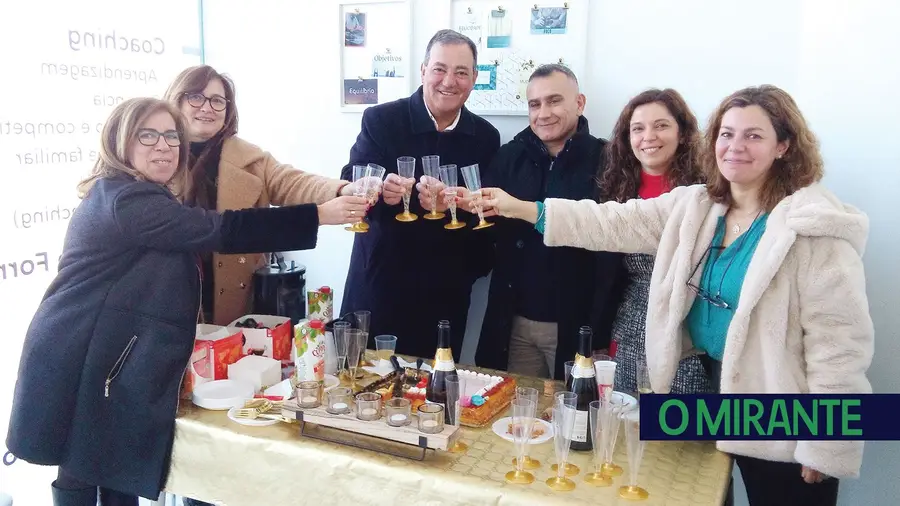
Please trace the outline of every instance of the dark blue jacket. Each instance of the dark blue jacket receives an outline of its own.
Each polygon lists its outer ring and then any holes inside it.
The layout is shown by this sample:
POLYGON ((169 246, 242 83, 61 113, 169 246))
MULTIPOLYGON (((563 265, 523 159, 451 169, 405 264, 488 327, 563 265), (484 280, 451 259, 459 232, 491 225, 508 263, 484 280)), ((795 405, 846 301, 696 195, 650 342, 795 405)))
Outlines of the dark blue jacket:
MULTIPOLYGON (((381 200, 368 212, 370 231, 355 236, 341 310, 344 314, 357 310, 371 310, 369 347, 374 348, 373 337, 380 334, 397 335, 397 353, 428 357, 434 355, 438 320, 445 319, 451 321, 452 349, 458 362, 464 336, 472 286, 476 279, 489 274, 491 245, 484 230, 472 230, 478 218, 464 212, 459 213, 459 220, 467 220, 468 227, 457 230, 447 230, 443 227, 450 219, 429 221, 422 218, 429 210, 422 210, 415 189, 411 199, 411 211, 421 217, 413 223, 396 222, 395 215, 403 210, 403 205, 389 206, 381 200)), ((484 179, 491 159, 499 147, 499 132, 490 123, 463 108, 457 126, 451 131, 438 132, 425 107, 421 86, 411 97, 369 108, 363 114, 361 131, 350 153, 350 160, 342 171, 342 179, 352 180, 352 166, 375 163, 384 167, 388 173, 397 173, 397 157, 411 156, 416 158, 416 179, 423 175, 422 156, 439 155, 441 165, 454 164, 459 168, 478 163, 484 179)), ((458 174, 458 185, 464 186, 463 177, 458 174)))
POLYGON ((16 384, 6 445, 17 458, 39 465, 59 465, 79 481, 153 499, 157 498, 167 475, 181 381, 192 351, 200 303, 199 252, 249 253, 315 248, 318 223, 316 205, 230 211, 222 214, 183 206, 161 185, 121 176, 99 180, 73 214, 65 239, 58 275, 49 287, 27 331, 16 384))
MULTIPOLYGON (((548 247, 544 245, 543 236, 525 221, 497 218, 497 225, 490 229, 496 240, 496 257, 489 290, 488 302, 476 355, 476 365, 503 370, 507 369, 512 321, 520 305, 517 297, 534 297, 538 290, 544 292, 541 299, 554 306, 558 335, 555 363, 550 369, 554 379, 564 379, 564 362, 574 359, 581 325, 591 326, 594 333, 593 350, 609 347, 611 328, 621 296, 623 277, 622 254, 565 247, 548 247), (528 269, 526 255, 535 255, 544 265, 540 268, 528 269)), ((599 196, 597 181, 605 141, 591 135, 587 119, 581 116, 577 132, 553 160, 543 143, 528 126, 501 148, 492 162, 486 185, 502 188, 512 196, 527 201, 537 201, 552 197, 575 200, 588 199, 596 200, 599 196)))

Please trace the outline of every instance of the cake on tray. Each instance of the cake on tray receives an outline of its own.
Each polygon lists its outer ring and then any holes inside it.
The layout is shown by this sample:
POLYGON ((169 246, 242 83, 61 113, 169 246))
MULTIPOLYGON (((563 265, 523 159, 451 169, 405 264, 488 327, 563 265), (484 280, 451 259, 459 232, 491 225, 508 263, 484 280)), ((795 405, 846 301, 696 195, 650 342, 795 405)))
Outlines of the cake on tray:
MULTIPOLYGON (((461 410, 460 421, 461 425, 472 427, 483 427, 510 404, 515 397, 516 383, 513 377, 480 373, 457 368, 464 390, 461 395, 461 410)), ((411 400, 411 409, 414 414, 420 405, 424 404, 429 373, 406 367, 402 388, 404 398, 411 400)), ((382 394, 385 401, 393 397, 398 373, 395 371, 360 390, 382 394)))

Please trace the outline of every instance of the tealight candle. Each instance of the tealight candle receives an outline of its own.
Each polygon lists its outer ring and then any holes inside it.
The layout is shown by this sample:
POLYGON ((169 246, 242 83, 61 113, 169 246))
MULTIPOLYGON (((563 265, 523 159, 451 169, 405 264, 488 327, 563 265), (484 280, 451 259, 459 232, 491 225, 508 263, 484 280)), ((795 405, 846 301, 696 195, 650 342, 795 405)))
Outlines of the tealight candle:
POLYGON ((418 427, 420 432, 434 434, 442 432, 444 428, 444 406, 440 404, 434 404, 426 403, 418 407, 418 427))
POLYGON ((381 395, 373 392, 364 392, 356 395, 357 409, 357 418, 362 420, 371 421, 379 419, 380 417, 381 399, 382 401, 381 395))
POLYGON ((303 381, 298 384, 296 388, 298 403, 301 408, 313 408, 318 407, 321 403, 321 384, 316 381, 303 381))
POLYGON ((346 387, 336 387, 326 393, 327 399, 327 411, 332 414, 345 414, 349 412, 349 403, 351 399, 351 389, 346 387))
POLYGON ((404 398, 391 398, 385 403, 386 417, 386 421, 388 425, 396 427, 404 426, 410 423, 411 400, 404 398))

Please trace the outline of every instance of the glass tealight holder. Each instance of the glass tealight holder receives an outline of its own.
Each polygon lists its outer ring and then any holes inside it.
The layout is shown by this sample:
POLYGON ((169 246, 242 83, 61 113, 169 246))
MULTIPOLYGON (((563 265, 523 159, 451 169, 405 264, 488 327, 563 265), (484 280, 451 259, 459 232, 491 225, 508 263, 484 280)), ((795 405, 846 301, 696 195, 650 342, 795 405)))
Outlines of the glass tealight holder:
POLYGON ((364 392, 356 395, 356 415, 358 419, 366 421, 373 421, 381 418, 381 408, 382 398, 380 394, 372 392, 364 392))
POLYGON ((321 403, 322 384, 316 381, 301 381, 296 388, 296 396, 299 407, 309 409, 319 407, 321 403))
POLYGON ((411 420, 411 400, 404 398, 390 398, 385 404, 385 413, 386 423, 391 426, 398 427, 404 426, 409 424, 411 420))
POLYGON ((418 412, 418 428, 420 432, 434 434, 442 432, 444 428, 444 409, 443 405, 437 404, 426 404, 419 405, 418 412))
POLYGON ((326 392, 326 412, 337 415, 350 413, 351 409, 352 395, 351 389, 347 387, 336 387, 326 392))

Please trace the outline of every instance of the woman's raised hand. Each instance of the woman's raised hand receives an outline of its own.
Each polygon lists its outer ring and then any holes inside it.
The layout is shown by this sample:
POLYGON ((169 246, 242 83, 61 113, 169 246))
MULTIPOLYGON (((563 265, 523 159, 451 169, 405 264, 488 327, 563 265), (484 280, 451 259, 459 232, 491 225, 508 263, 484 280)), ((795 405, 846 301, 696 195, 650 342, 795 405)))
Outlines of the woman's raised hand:
POLYGON ((361 221, 365 214, 368 208, 368 200, 364 197, 351 196, 343 196, 332 199, 318 206, 319 225, 333 225, 352 224, 361 221))
POLYGON ((483 188, 481 191, 483 198, 484 217, 497 216, 524 220, 533 223, 537 222, 537 205, 533 202, 528 202, 517 199, 500 188, 483 188))

